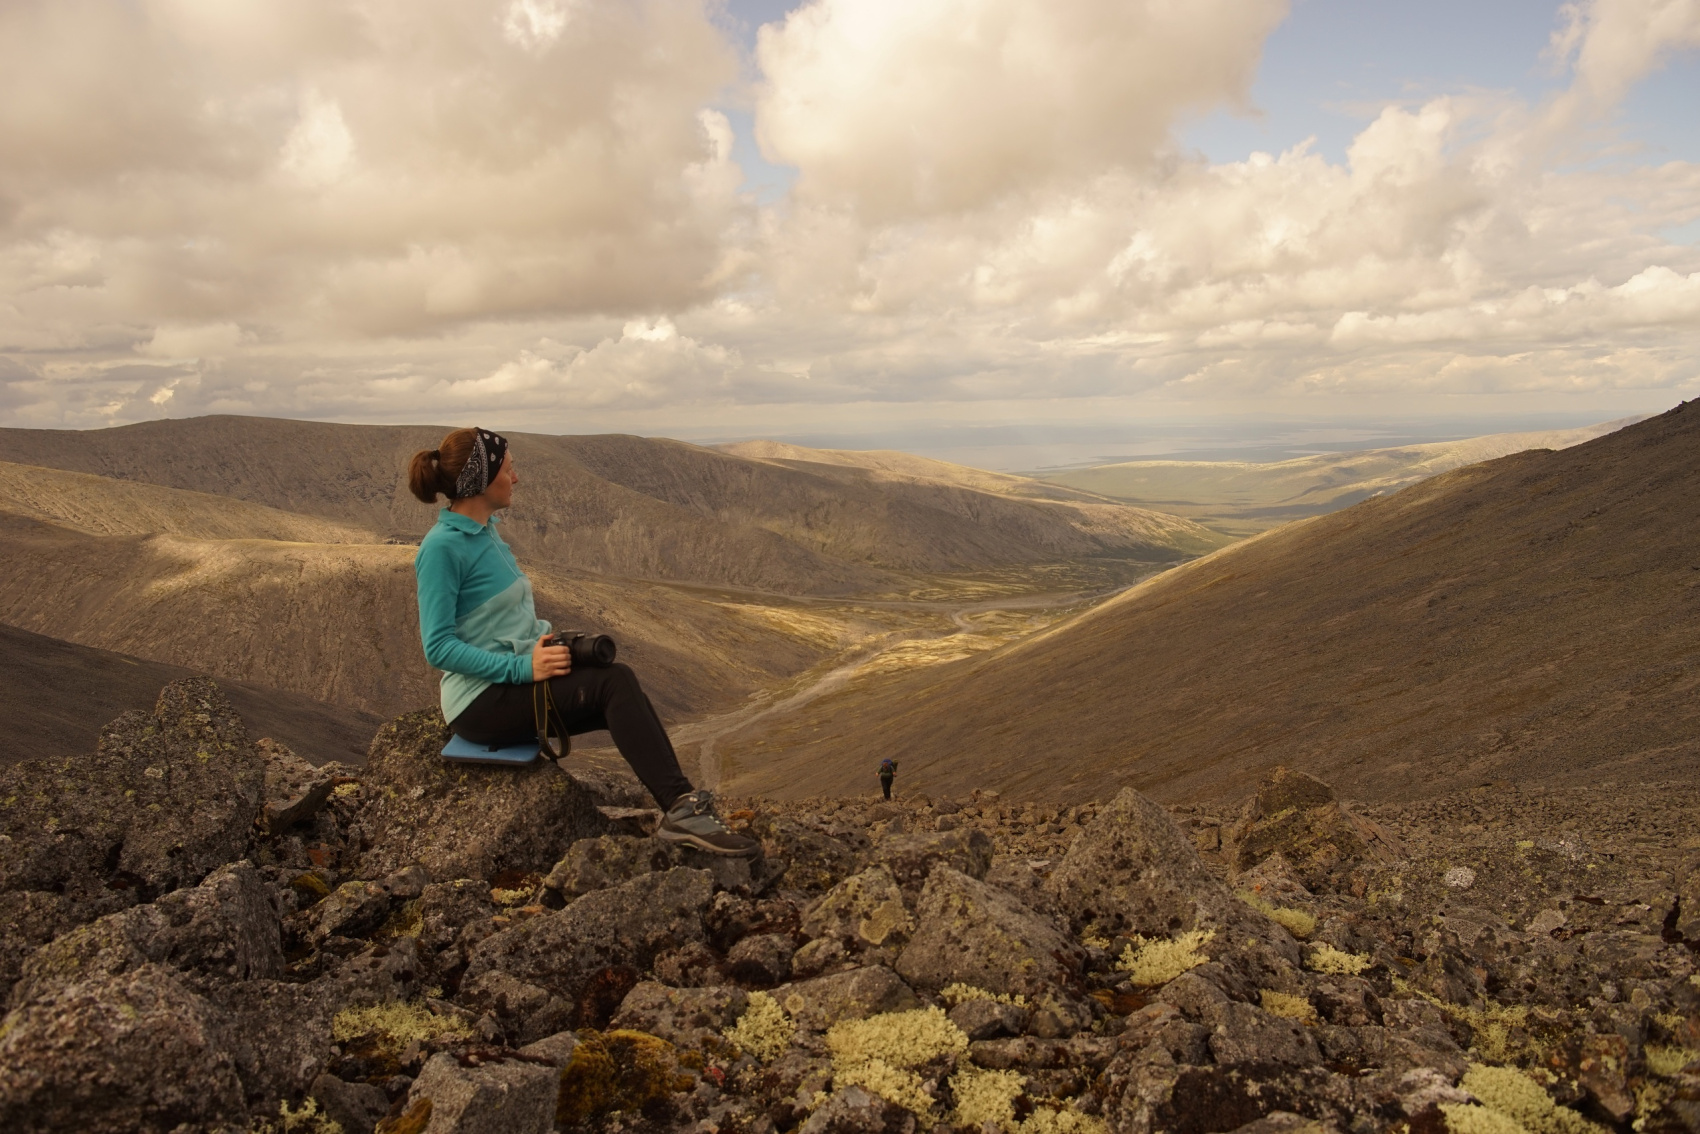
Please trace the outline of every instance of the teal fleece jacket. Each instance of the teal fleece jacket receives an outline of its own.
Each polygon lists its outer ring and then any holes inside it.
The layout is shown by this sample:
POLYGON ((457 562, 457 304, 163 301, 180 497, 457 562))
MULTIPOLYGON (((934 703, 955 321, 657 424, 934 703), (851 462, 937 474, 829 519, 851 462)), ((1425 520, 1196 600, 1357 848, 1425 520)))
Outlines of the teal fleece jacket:
POLYGON ((493 684, 530 684, 532 680, 531 650, 539 637, 551 631, 550 623, 536 617, 532 586, 496 529, 497 517, 485 526, 445 508, 422 541, 414 560, 423 648, 428 663, 442 672, 440 698, 444 720, 452 722, 483 690, 493 684))

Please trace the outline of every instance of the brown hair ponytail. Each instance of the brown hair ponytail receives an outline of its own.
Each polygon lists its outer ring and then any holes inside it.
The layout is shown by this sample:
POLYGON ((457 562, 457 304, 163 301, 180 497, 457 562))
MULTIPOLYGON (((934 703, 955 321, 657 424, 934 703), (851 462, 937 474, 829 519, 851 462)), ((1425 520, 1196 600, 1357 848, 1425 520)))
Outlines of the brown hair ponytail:
POLYGON ((438 449, 417 451, 411 460, 409 470, 409 489, 416 498, 427 504, 434 503, 439 494, 454 500, 454 488, 461 472, 471 455, 476 439, 476 431, 468 428, 453 431, 444 438, 438 449))

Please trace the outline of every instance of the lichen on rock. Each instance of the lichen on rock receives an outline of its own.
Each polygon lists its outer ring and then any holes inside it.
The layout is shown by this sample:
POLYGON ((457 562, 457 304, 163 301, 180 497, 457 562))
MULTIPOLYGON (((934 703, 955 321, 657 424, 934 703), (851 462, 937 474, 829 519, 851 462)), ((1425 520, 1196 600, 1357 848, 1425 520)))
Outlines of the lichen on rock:
POLYGON ((493 878, 505 871, 546 874, 576 840, 604 834, 610 825, 597 809, 597 798, 552 762, 543 760, 523 769, 456 764, 443 760, 440 753, 450 734, 437 709, 404 715, 382 727, 374 738, 361 778, 367 799, 360 813, 360 836, 368 848, 360 868, 361 876, 373 879, 417 862, 434 878, 493 878))
POLYGON ((1355 976, 1365 971, 1373 965, 1373 957, 1346 952, 1324 942, 1312 946, 1306 955, 1307 967, 1313 971, 1321 974, 1355 976))
POLYGON ((1130 983, 1140 987, 1156 987, 1166 984, 1187 971, 1207 963, 1209 959, 1201 950, 1215 935, 1214 930, 1193 930, 1171 939, 1162 938, 1152 939, 1134 935, 1118 960, 1118 968, 1127 973, 1130 983))
POLYGON ((942 864, 932 870, 916 909, 917 930, 897 962, 897 972, 921 989, 938 989, 960 982, 1002 994, 1033 993, 1077 980, 1084 961, 1084 950, 1057 931, 1050 922, 1005 892, 942 864))
POLYGON ((951 1077, 950 1083, 956 1104, 952 1117, 955 1124, 979 1129, 989 1123, 1005 1131, 1013 1131, 1016 1126, 1015 1103, 1025 1089, 1026 1077, 1016 1071, 985 1070, 966 1066, 951 1077))
POLYGON ((338 1013, 332 1022, 331 1037, 340 1044, 365 1039, 388 1053, 399 1052, 411 1043, 434 1044, 457 1039, 470 1039, 473 1033, 464 1021, 456 1017, 438 1015, 422 1004, 391 1001, 376 1005, 348 1008, 338 1013))
POLYGON ((749 994, 747 1007, 734 1025, 723 1033, 724 1037, 742 1050, 765 1062, 771 1062, 790 1046, 796 1028, 790 1017, 774 998, 763 991, 749 994))
POLYGON ((913 923, 905 906, 902 892, 888 867, 882 863, 842 881, 803 912, 800 926, 803 933, 812 938, 833 937, 859 950, 886 945, 902 946, 913 930, 913 923))
POLYGON ((968 1051, 968 1038, 936 1006, 903 1012, 889 1013, 835 1024, 827 1033, 827 1045, 832 1057, 835 1084, 859 1086, 920 1115, 930 1115, 936 1100, 924 1091, 923 1079, 914 1069, 936 1062, 951 1062, 968 1051))

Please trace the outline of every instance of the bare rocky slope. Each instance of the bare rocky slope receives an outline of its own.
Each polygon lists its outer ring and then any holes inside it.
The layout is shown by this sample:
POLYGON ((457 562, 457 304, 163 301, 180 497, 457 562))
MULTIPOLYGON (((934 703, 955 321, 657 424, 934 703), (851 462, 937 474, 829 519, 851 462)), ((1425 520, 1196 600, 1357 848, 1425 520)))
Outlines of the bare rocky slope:
MULTIPOLYGON (((1189 521, 1103 500, 1026 498, 960 483, 880 476, 869 470, 815 463, 806 467, 754 459, 673 441, 622 436, 560 437, 512 434, 524 488, 504 534, 531 561, 627 577, 729 585, 800 595, 884 591, 902 587, 904 572, 938 573, 1099 556, 1169 561, 1221 545, 1221 538, 1189 521)), ((210 417, 152 422, 98 431, 0 430, 12 461, 217 495, 363 528, 378 537, 418 538, 432 522, 432 514, 405 491, 405 466, 413 451, 437 444, 445 428, 353 426, 259 418, 210 417)))
MULTIPOLYGON (((0 710, 6 725, 0 732, 0 764, 31 758, 65 756, 92 751, 101 728, 114 717, 128 710, 151 710, 164 684, 196 676, 190 669, 71 643, 0 623, 0 710)), ((277 739, 316 765, 332 760, 359 764, 382 718, 287 691, 225 679, 220 685, 253 737, 277 739)))
POLYGON ((1410 806, 1350 807, 1325 784, 1281 768, 1225 808, 1166 810, 1132 789, 1064 809, 996 797, 744 801, 728 818, 762 843, 754 860, 711 859, 643 837, 660 816, 630 807, 635 783, 588 780, 547 761, 525 770, 447 767, 436 755, 446 729, 434 712, 407 714, 380 729, 364 769, 310 768, 282 746, 255 744, 213 682, 172 683, 152 710, 114 720, 93 753, 0 768, 0 1128, 25 1134, 522 1134, 685 1131, 691 1134, 1348 1134, 1693 1134, 1700 1129, 1700 800, 1693 783, 1627 785, 1605 809, 1592 791, 1475 790, 1410 806))
POLYGON ((1237 792, 1246 777, 1279 762, 1306 769, 1362 800, 1416 799, 1497 779, 1527 785, 1692 776, 1700 765, 1700 556, 1693 537, 1700 515, 1700 404, 1690 404, 1569 450, 1528 452, 1464 468, 1325 517, 1293 524, 1164 573, 1073 620, 994 653, 916 673, 856 683, 719 746, 728 785, 767 794, 836 794, 862 788, 881 756, 900 759, 902 776, 920 790, 952 792, 987 785, 1024 797, 1074 803, 1128 784, 1170 801, 1211 799, 1237 792))

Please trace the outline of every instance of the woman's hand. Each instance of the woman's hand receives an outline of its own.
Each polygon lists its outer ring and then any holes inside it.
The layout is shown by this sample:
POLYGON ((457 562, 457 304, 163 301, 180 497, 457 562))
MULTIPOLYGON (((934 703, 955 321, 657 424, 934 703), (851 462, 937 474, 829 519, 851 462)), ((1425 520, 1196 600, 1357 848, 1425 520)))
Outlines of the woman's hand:
POLYGON ((570 673, 571 669, 570 650, 565 646, 547 645, 552 635, 542 635, 532 650, 532 663, 533 681, 539 682, 570 673))

